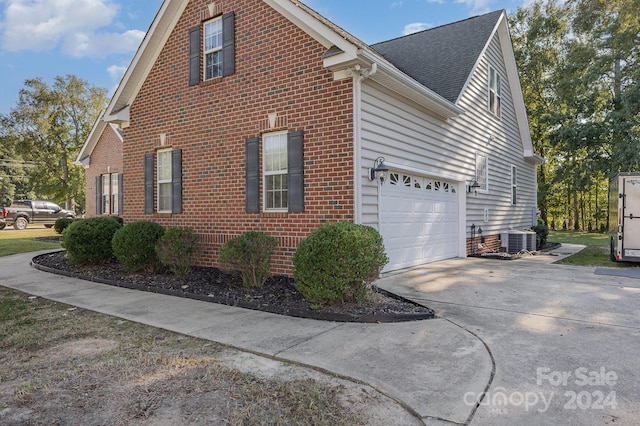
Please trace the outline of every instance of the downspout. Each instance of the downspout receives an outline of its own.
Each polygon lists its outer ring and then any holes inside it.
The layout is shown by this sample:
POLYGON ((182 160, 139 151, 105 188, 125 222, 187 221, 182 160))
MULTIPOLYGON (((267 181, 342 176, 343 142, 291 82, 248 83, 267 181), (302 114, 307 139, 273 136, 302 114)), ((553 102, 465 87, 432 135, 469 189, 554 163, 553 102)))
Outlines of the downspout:
POLYGON ((353 115, 354 124, 353 129, 354 151, 353 171, 354 181, 354 192, 355 196, 354 203, 354 221, 357 225, 362 223, 362 123, 362 81, 367 78, 373 75, 377 72, 377 63, 373 63, 370 69, 362 69, 360 65, 347 69, 353 77, 353 115))

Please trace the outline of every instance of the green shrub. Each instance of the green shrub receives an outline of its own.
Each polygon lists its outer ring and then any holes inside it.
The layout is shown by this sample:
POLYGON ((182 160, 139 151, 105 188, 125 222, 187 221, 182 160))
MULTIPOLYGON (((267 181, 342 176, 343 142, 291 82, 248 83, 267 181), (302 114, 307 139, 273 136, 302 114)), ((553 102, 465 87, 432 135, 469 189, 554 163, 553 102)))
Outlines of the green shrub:
POLYGON ((538 224, 538 225, 533 227, 532 230, 536 232, 536 249, 539 250, 546 244, 549 233, 549 229, 546 225, 542 224, 538 224))
POLYGON ((73 220, 62 233, 63 239, 62 244, 66 251, 67 258, 73 263, 82 265, 91 264, 101 264, 113 261, 112 239, 121 226, 119 223, 107 217, 93 217, 93 218, 73 220))
POLYGON ((277 239, 273 237, 257 231, 249 231, 242 235, 232 239, 225 243, 219 250, 218 257, 221 268, 228 271, 240 273, 245 287, 259 287, 263 286, 269 276, 271 257, 277 245, 277 239))
POLYGON ((161 265, 156 253, 155 246, 164 233, 164 228, 160 225, 154 222, 148 221, 139 221, 130 223, 119 229, 114 236, 113 241, 113 252, 116 257, 124 266, 130 272, 140 271, 155 272, 159 270, 161 265))
POLYGON ((74 220, 73 218, 64 217, 60 217, 55 221, 54 225, 54 229, 57 233, 61 235, 63 232, 74 220))
POLYGON ((381 270, 388 261, 380 234, 372 227, 345 222, 325 224, 312 232, 308 237, 301 241, 293 258, 295 286, 308 301, 316 305, 364 300, 371 294, 372 288, 371 283, 378 278, 381 270))
POLYGON ((200 251, 200 238, 191 229, 185 228, 168 228, 165 232, 156 245, 156 252, 162 264, 169 267, 175 275, 182 276, 187 275, 193 262, 193 258, 200 251))

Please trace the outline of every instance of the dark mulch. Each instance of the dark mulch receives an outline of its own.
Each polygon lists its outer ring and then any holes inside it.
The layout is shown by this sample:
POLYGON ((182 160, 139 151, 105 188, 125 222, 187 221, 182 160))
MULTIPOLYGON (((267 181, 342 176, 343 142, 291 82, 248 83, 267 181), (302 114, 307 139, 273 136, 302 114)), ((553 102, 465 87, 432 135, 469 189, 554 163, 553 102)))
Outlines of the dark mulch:
POLYGON ((371 300, 363 303, 351 303, 312 309, 295 287, 292 279, 284 276, 269 278, 265 286, 260 288, 244 288, 240 277, 224 273, 217 268, 201 267, 192 267, 188 277, 178 277, 169 273, 155 274, 144 273, 127 274, 119 263, 91 266, 78 266, 67 261, 64 250, 33 257, 32 266, 45 271, 117 286, 189 298, 291 316, 336 321, 363 322, 398 322, 434 318, 434 312, 429 308, 380 289, 372 296, 371 300))

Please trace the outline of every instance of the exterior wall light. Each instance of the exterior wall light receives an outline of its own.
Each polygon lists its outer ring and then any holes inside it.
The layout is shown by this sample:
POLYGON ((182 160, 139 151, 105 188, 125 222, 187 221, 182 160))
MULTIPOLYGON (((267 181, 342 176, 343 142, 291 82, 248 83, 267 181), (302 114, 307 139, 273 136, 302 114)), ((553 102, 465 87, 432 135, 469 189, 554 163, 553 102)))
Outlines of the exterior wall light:
POLYGON ((385 174, 389 169, 384 163, 385 160, 384 157, 378 157, 374 162, 373 168, 369 168, 369 179, 372 181, 379 177, 380 183, 384 184, 385 174))
POLYGON ((475 178, 471 180, 471 181, 467 187, 467 192, 470 193, 473 191, 477 194, 477 191, 481 186, 475 178))

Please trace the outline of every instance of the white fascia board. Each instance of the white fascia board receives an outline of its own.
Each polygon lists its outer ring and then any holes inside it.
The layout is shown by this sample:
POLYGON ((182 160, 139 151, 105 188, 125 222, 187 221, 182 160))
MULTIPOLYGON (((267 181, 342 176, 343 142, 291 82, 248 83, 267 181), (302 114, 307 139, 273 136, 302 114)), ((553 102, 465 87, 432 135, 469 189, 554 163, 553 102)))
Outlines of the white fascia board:
POLYGON ((128 121, 128 108, 135 99, 162 49, 188 4, 188 0, 164 0, 149 29, 124 75, 106 111, 105 116, 109 122, 112 117, 118 118, 122 116, 121 111, 126 108, 128 121))
POLYGON ((328 25, 321 21, 326 18, 319 16, 313 16, 309 8, 294 0, 262 0, 268 5, 308 34, 328 49, 333 46, 340 48, 346 55, 352 59, 356 59, 358 55, 358 49, 357 45, 347 39, 346 35, 341 35, 328 25))
POLYGON ((499 30, 499 38, 501 45, 504 60, 512 96, 517 121, 524 152, 529 152, 533 153, 533 146, 528 119, 526 111, 526 106, 523 95, 516 62, 515 56, 507 22, 506 17, 502 21, 499 30))

